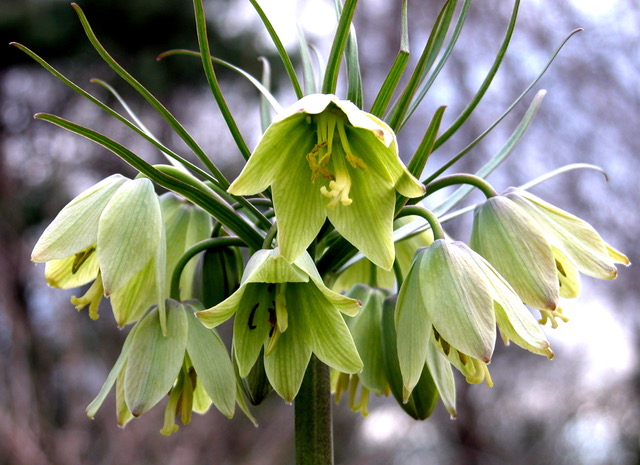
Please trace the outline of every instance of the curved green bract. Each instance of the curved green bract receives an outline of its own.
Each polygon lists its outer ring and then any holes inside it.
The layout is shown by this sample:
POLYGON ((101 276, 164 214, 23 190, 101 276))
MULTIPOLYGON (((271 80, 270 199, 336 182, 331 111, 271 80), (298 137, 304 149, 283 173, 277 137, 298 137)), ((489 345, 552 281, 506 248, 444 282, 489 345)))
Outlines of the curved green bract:
POLYGON ((202 208, 244 240, 252 248, 257 250, 262 246, 263 238, 257 231, 241 218, 237 216, 233 210, 216 202, 210 195, 174 177, 161 172, 118 143, 97 132, 76 124, 54 115, 46 114, 37 114, 37 118, 50 122, 95 142, 113 152, 141 173, 147 176, 159 185, 179 194, 202 208))
POLYGON ((112 58, 100 43, 91 28, 85 15, 77 4, 71 3, 78 16, 89 40, 95 49, 105 62, 143 97, 165 120, 172 128, 183 140, 215 177, 222 186, 228 187, 228 182, 221 172, 217 168, 186 130, 178 121, 155 97, 112 58))

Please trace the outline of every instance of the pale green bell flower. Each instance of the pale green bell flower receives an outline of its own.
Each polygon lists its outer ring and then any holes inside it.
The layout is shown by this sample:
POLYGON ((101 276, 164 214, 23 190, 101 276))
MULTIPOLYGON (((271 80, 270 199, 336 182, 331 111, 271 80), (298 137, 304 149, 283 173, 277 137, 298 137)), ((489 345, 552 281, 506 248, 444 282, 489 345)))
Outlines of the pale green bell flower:
POLYGON ((559 297, 572 298, 579 294, 580 284, 579 272, 600 279, 613 279, 617 276, 616 263, 629 264, 628 258, 607 244, 588 223, 554 206, 523 190, 510 188, 503 195, 490 198, 475 210, 471 246, 495 266, 513 287, 525 303, 541 311, 543 323, 550 319, 553 326, 557 326, 556 318, 567 320, 558 306, 559 297))
POLYGON ((395 317, 397 333, 399 362, 406 390, 409 394, 417 382, 426 363, 432 373, 441 371, 440 361, 436 355, 445 356, 466 378, 469 383, 481 383, 484 379, 489 386, 493 385, 487 367, 493 352, 497 326, 505 343, 510 340, 534 353, 552 357, 548 341, 534 318, 511 287, 489 263, 462 242, 439 239, 428 247, 418 250, 411 268, 399 293, 395 317), (434 345, 440 354, 434 353, 434 345))
POLYGON ((387 124, 374 116, 359 109, 351 102, 338 99, 335 95, 313 94, 303 98, 286 110, 269 126, 240 175, 227 190, 234 195, 250 195, 259 193, 271 186, 278 227, 278 244, 282 255, 290 261, 295 260, 312 243, 327 217, 341 235, 350 242, 375 264, 387 270, 392 267, 394 256, 392 237, 396 190, 405 197, 415 198, 424 194, 424 186, 410 174, 399 158, 395 134, 387 124))
POLYGON ((212 402, 229 419, 234 414, 236 398, 236 387, 234 371, 227 349, 215 331, 207 329, 198 322, 194 315, 195 308, 188 303, 166 299, 166 332, 162 327, 157 308, 153 309, 133 327, 126 339, 121 352, 99 393, 87 408, 87 416, 93 418, 115 383, 118 426, 124 426, 128 421, 145 413, 168 395, 169 401, 166 408, 163 434, 170 434, 178 429, 175 423, 176 412, 180 410, 183 423, 189 423, 192 410, 203 414, 212 402))
POLYGON ((112 175, 79 195, 63 208, 53 221, 45 230, 33 249, 32 260, 36 262, 46 262, 45 276, 49 285, 61 288, 72 288, 95 281, 82 297, 72 297, 72 302, 79 310, 89 304, 91 318, 97 318, 98 305, 103 295, 111 297, 116 319, 121 326, 137 320, 141 316, 141 312, 131 312, 130 300, 154 295, 151 303, 164 302, 165 284, 165 243, 161 209, 151 181, 145 178, 132 180, 119 175, 112 175))
POLYGON ((280 254, 278 249, 257 251, 249 260, 239 289, 227 299, 212 308, 196 313, 206 327, 215 327, 235 314, 233 337, 233 349, 240 377, 248 376, 263 347, 265 370, 272 387, 287 401, 291 402, 297 394, 312 353, 329 366, 345 373, 356 373, 362 370, 363 365, 341 312, 347 315, 356 315, 360 308, 357 301, 331 291, 324 284, 310 256, 304 251, 292 264, 280 254))
POLYGON ((514 202, 506 197, 496 196, 488 199, 477 207, 474 212, 474 221, 470 244, 473 249, 489 261, 512 286, 525 304, 541 310, 555 311, 559 302, 559 289, 556 265, 552 248, 542 228, 530 215, 514 202))

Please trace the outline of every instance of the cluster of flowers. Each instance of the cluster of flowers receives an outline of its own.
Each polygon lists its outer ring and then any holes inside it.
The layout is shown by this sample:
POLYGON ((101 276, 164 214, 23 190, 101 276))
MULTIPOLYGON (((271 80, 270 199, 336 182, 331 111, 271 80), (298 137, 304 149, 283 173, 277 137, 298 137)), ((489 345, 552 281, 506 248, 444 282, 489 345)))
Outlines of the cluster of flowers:
POLYGON ((608 245, 590 225, 526 192, 511 188, 501 195, 493 195, 476 207, 470 246, 446 237, 434 216, 424 210, 432 230, 393 244, 393 230, 412 219, 398 216, 397 199, 421 199, 426 187, 411 174, 399 159, 395 134, 385 122, 332 95, 313 94, 303 98, 270 125, 239 177, 228 188, 230 195, 247 196, 269 192, 277 224, 277 245, 267 240, 264 249, 251 251, 240 282, 212 302, 196 302, 204 289, 223 285, 235 273, 223 259, 215 273, 204 273, 193 258, 182 273, 179 296, 169 294, 166 284, 182 254, 190 247, 217 234, 207 213, 169 193, 157 197, 150 179, 130 180, 115 174, 79 195, 61 211, 36 244, 32 257, 35 262, 47 262, 45 273, 49 285, 67 289, 94 282, 84 296, 71 299, 78 309, 88 305, 94 319, 102 296, 109 296, 117 324, 136 323, 106 384, 88 411, 92 416, 113 384, 117 384, 119 423, 145 412, 169 392, 164 433, 174 432, 176 413, 187 423, 191 410, 204 412, 211 403, 231 417, 237 400, 244 409, 238 385, 255 401, 256 387, 249 382, 258 366, 274 390, 289 403, 295 398, 312 354, 334 370, 332 380, 338 398, 347 388, 352 391, 352 406, 366 411, 367 393, 393 394, 413 417, 428 417, 438 395, 452 416, 456 415, 453 366, 471 383, 493 384, 486 365, 491 361, 498 330, 505 344, 511 341, 533 353, 554 357, 539 323, 564 318, 558 300, 579 295, 579 273, 603 279, 616 277, 616 263, 628 264, 628 258, 608 245), (366 257, 338 275, 320 275, 315 264, 338 233, 366 257), (234 316, 232 362, 214 328, 234 316), (353 394, 358 382, 363 386, 360 403, 353 394), (525 305, 541 311, 539 322, 525 305))

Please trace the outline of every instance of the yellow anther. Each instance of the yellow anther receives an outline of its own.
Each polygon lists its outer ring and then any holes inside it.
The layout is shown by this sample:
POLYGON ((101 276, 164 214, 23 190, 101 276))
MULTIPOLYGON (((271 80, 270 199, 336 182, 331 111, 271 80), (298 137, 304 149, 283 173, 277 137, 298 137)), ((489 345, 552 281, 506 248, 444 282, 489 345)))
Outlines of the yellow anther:
POLYGON ((356 156, 349 152, 346 152, 345 157, 352 167, 362 169, 360 170, 366 171, 367 167, 362 159, 356 156))

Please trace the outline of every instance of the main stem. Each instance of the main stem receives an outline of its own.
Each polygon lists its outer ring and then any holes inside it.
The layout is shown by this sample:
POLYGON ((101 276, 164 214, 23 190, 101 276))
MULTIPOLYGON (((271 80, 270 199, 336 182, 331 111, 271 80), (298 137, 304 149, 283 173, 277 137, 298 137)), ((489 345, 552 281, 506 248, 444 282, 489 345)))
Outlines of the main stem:
POLYGON ((333 465, 333 448, 332 421, 330 397, 330 384, 329 367, 312 355, 311 359, 306 371, 301 387, 295 400, 295 429, 296 465, 333 465))

